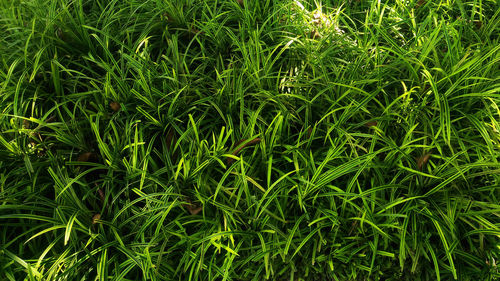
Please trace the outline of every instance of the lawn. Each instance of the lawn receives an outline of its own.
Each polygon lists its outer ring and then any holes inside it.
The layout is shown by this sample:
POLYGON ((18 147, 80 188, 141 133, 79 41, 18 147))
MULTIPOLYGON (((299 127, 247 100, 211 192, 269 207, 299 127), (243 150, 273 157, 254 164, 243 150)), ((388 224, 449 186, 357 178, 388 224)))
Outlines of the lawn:
POLYGON ((329 0, 0 0, 0 280, 272 280, 283 281, 316 280, 357 281, 380 280, 500 280, 500 2, 495 0, 411 0, 405 1, 329 0))

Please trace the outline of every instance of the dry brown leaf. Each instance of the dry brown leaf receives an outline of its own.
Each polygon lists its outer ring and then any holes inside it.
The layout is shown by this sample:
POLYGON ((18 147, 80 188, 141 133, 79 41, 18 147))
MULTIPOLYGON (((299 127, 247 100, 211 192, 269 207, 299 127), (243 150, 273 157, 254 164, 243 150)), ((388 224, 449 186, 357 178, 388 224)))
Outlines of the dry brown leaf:
POLYGON ((101 215, 99 214, 95 214, 92 218, 92 224, 96 224, 101 218, 101 215))
POLYGON ((105 200, 105 195, 102 189, 100 188, 99 187, 98 192, 99 196, 102 202, 106 201, 105 200))
POLYGON ((93 159, 93 153, 91 152, 88 152, 80 154, 78 158, 77 159, 78 162, 89 162, 89 160, 93 159))
POLYGON ((176 22, 175 21, 175 20, 170 14, 166 13, 165 13, 162 15, 166 18, 167 22, 172 23, 176 22))
POLYGON ((114 101, 112 103, 111 101, 109 105, 111 109, 115 112, 119 111, 121 109, 121 105, 118 103, 114 101))
POLYGON ((321 35, 317 30, 314 30, 309 33, 309 37, 312 39, 318 39, 322 36, 321 35))
POLYGON ((23 122, 23 128, 26 129, 30 129, 31 125, 31 122, 26 119, 24 119, 23 122))
POLYGON ((416 7, 416 8, 420 8, 420 7, 425 5, 427 1, 425 0, 418 0, 416 7))
POLYGON ((479 29, 483 26, 483 22, 480 20, 474 20, 473 22, 475 25, 477 29, 479 29))
MULTIPOLYGON (((252 140, 243 145, 240 145, 247 140, 244 139, 239 141, 233 145, 233 150, 235 147, 235 149, 231 154, 235 156, 245 147, 255 145, 261 142, 261 140, 260 138, 256 138, 252 140)), ((227 164, 229 165, 233 163, 235 159, 228 157, 226 159, 227 164)))
POLYGON ((194 207, 191 205, 190 205, 186 207, 192 216, 193 215, 197 215, 202 209, 202 207, 194 207))
POLYGON ((367 127, 371 127, 379 125, 378 124, 378 122, 374 120, 375 121, 370 121, 365 123, 364 125, 367 127))
POLYGON ((429 153, 426 154, 422 156, 417 158, 417 166, 419 170, 423 170, 422 169, 427 163, 430 158, 431 154, 429 153))
POLYGON ((63 32, 61 28, 58 28, 56 31, 56 36, 60 39, 65 40, 64 32, 63 32))
POLYGON ((187 203, 181 205, 184 207, 188 210, 191 215, 197 215, 202 209, 202 207, 192 203, 190 199, 188 198, 186 198, 186 201, 187 203))

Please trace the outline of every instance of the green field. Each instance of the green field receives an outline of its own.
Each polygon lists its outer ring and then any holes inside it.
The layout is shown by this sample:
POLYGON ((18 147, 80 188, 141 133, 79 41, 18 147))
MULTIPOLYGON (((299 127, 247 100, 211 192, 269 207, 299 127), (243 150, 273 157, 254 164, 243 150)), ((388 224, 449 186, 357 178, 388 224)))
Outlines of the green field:
POLYGON ((230 280, 325 281, 412 280, 455 280, 492 281, 500 279, 500 2, 495 0, 411 0, 405 1, 323 0, 0 0, 0 280, 230 280))

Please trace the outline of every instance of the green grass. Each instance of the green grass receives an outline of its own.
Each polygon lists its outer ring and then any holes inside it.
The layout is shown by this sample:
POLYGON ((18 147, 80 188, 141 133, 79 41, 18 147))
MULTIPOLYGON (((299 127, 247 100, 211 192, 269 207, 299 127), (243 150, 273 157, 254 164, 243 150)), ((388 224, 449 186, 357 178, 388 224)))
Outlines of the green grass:
POLYGON ((475 280, 498 280, 500 257, 500 2, 491 0, 379 1, 165 0, 0 0, 0 280, 475 280))

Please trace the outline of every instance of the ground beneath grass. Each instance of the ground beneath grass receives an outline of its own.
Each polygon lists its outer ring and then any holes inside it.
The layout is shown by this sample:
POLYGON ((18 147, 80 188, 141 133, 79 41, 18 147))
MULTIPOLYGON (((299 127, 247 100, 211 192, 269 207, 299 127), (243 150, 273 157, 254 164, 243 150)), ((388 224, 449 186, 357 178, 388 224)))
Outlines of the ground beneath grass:
POLYGON ((462 280, 498 280, 500 257, 500 3, 492 0, 389 1, 195 0, 0 0, 0 280, 462 280))

